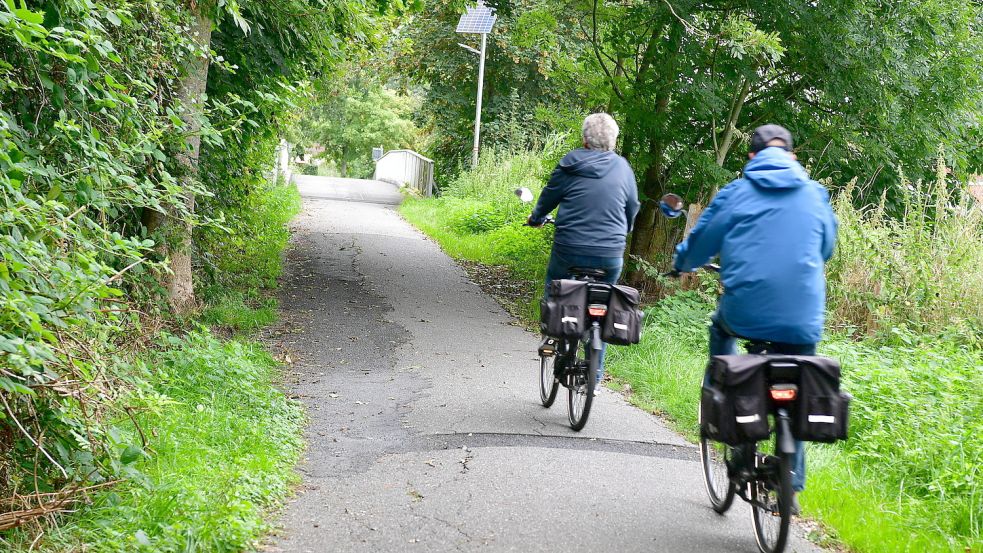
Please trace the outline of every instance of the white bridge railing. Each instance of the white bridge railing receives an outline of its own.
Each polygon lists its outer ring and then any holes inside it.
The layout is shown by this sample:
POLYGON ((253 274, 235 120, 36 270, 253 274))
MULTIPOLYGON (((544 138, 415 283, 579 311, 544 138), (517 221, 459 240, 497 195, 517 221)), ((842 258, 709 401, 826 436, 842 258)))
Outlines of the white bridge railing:
POLYGON ((411 188, 423 196, 431 196, 434 188, 434 165, 432 160, 410 150, 391 150, 376 161, 375 173, 373 179, 411 188))

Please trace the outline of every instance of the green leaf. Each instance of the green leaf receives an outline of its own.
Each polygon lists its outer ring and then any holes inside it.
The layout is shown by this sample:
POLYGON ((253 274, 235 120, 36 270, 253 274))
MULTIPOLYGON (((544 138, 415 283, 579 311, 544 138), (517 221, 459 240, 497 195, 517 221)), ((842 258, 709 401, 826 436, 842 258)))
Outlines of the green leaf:
POLYGON ((118 15, 113 11, 111 10, 106 12, 106 16, 107 20, 115 26, 120 26, 122 22, 118 15))
POLYGON ((38 25, 42 25, 44 22, 45 16, 44 12, 37 12, 30 10, 24 7, 12 10, 17 17, 27 22, 38 25))
POLYGON ((122 453, 119 461, 125 465, 128 465, 136 461, 145 455, 143 449, 137 446, 129 445, 122 453))
POLYGON ((0 377, 0 390, 3 390, 12 394, 21 394, 33 396, 36 395, 34 391, 28 387, 15 381, 5 377, 0 377))

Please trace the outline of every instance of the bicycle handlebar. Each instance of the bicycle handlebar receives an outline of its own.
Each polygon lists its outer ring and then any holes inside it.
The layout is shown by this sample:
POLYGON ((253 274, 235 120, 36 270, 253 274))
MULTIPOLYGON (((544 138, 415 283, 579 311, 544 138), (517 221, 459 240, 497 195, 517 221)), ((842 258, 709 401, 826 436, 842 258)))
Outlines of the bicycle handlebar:
POLYGON ((523 226, 527 226, 535 228, 537 228, 550 224, 554 224, 555 226, 555 219, 551 216, 553 215, 547 215, 542 225, 536 226, 531 225, 528 221, 523 224, 523 226))
MULTIPOLYGON (((719 264, 709 263, 702 266, 701 269, 713 272, 719 273, 721 269, 719 264)), ((679 271, 673 270, 662 274, 662 276, 670 278, 679 278, 683 273, 679 271)))

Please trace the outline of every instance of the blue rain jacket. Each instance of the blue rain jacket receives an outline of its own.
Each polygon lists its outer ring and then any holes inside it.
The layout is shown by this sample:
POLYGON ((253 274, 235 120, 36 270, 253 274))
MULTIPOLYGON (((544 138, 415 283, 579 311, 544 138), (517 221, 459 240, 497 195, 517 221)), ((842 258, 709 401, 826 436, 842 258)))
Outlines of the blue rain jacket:
POLYGON ((720 301, 719 314, 728 327, 741 337, 794 344, 812 344, 820 341, 824 322, 825 300, 825 263, 833 254, 837 231, 837 221, 830 206, 828 192, 818 183, 810 179, 803 167, 781 148, 771 147, 763 150, 745 165, 743 176, 722 189, 703 213, 687 239, 676 247, 674 268, 684 272, 693 271, 719 255, 724 293, 720 301))
POLYGON ((559 206, 555 222, 554 249, 578 255, 608 257, 622 257, 626 243, 626 236, 631 230, 640 206, 635 176, 627 161, 614 152, 578 148, 568 153, 555 168, 531 215, 533 223, 541 224, 552 210, 559 206))

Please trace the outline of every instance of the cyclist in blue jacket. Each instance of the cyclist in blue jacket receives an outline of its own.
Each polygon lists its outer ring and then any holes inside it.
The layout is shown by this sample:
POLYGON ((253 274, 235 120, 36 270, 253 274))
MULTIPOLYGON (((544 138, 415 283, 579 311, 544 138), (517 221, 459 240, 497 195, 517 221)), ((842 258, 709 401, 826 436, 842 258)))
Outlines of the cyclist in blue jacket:
MULTIPOLYGON (((747 163, 742 177, 730 183, 715 196, 685 241, 676 247, 674 271, 692 272, 719 255, 721 263, 721 279, 724 291, 709 328, 709 355, 737 354, 736 337, 773 342, 776 353, 814 355, 822 334, 825 306, 825 263, 833 254, 837 232, 837 221, 830 206, 828 192, 808 175, 792 153, 793 141, 789 131, 779 125, 765 125, 754 131, 747 163)), ((793 465, 794 513, 798 512, 797 493, 805 487, 805 444, 797 442, 793 465)))

